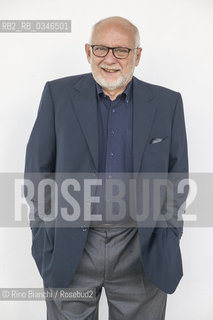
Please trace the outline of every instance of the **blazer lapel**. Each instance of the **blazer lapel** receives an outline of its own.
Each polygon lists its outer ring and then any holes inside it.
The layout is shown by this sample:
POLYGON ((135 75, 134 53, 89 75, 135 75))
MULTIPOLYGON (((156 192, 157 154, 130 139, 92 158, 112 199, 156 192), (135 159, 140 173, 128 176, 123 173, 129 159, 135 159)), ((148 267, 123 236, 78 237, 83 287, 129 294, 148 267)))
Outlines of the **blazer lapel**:
MULTIPOLYGON (((77 116, 89 148, 96 170, 98 170, 98 130, 97 107, 96 89, 95 82, 91 73, 89 73, 78 82, 75 86, 75 93, 71 97, 75 111, 77 116)), ((147 87, 143 81, 141 81, 135 77, 133 77, 133 172, 139 172, 143 154, 155 114, 155 109, 154 105, 150 103, 153 98, 153 94, 147 87)))
POLYGON ((87 74, 87 76, 82 78, 75 86, 75 94, 71 97, 75 111, 80 123, 81 128, 83 132, 89 148, 96 170, 98 170, 98 129, 97 110, 97 106, 96 91, 95 82, 91 74, 87 74))
POLYGON ((144 82, 141 81, 135 77, 133 77, 133 171, 137 173, 140 169, 140 166, 142 161, 142 157, 152 124, 154 118, 155 110, 154 105, 150 103, 153 98, 153 95, 150 89, 148 89, 144 82))

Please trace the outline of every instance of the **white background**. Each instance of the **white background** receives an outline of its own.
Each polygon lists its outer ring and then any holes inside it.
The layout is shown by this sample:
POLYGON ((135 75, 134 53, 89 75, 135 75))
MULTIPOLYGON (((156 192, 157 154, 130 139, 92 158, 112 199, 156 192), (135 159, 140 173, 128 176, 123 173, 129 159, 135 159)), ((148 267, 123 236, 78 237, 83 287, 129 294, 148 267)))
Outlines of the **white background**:
MULTIPOLYGON (((213 0, 133 0, 129 1, 121 0, 92 0, 88 1, 58 0, 17 1, 0 0, 0 19, 63 19, 72 20, 72 33, 32 33, 0 33, 0 172, 23 172, 26 145, 35 119, 42 90, 46 81, 75 74, 89 72, 90 68, 84 52, 84 44, 88 41, 92 25, 99 20, 108 16, 119 15, 127 18, 137 25, 140 31, 143 50, 140 65, 136 68, 135 75, 142 80, 167 87, 180 92, 183 98, 191 172, 213 172, 213 150, 212 146, 213 130, 213 102, 212 94, 213 50, 212 34, 213 28, 213 0)), ((181 241, 184 275, 175 293, 168 296, 166 319, 171 320, 185 319, 190 320, 213 320, 213 275, 213 233, 211 228, 186 228, 181 241)), ((30 252, 31 242, 31 233, 29 229, 2 229, 0 231, 0 287, 42 287, 42 282, 30 252)), ((25 320, 45 319, 46 306, 44 301, 40 302, 0 302, 0 318, 6 320, 18 319, 25 320)), ((100 306, 100 320, 107 320, 107 306, 105 295, 102 295, 100 306)))

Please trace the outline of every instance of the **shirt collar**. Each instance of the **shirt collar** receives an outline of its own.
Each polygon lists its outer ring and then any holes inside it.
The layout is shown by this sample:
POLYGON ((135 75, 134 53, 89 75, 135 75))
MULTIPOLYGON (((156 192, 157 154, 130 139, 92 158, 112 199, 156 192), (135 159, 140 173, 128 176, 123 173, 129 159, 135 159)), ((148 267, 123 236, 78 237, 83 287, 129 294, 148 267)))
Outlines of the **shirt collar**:
MULTIPOLYGON (((128 84, 125 89, 120 95, 125 95, 125 98, 128 99, 130 98, 132 86, 133 80, 132 78, 131 80, 128 84)), ((95 81, 96 85, 96 88, 98 96, 100 96, 100 94, 101 94, 105 95, 104 94, 102 87, 95 81)))

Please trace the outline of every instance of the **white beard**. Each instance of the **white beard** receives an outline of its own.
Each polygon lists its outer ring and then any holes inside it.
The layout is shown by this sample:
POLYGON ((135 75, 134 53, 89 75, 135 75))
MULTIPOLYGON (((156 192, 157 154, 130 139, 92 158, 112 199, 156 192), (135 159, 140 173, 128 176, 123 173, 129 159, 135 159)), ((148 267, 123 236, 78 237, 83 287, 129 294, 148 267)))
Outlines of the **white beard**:
POLYGON ((125 75, 121 75, 118 79, 113 81, 113 79, 110 83, 105 80, 100 74, 97 74, 97 70, 96 72, 93 67, 92 54, 90 60, 90 61, 92 73, 95 80, 102 88, 109 90, 113 90, 124 87, 129 81, 132 77, 134 72, 135 66, 135 59, 136 57, 134 55, 134 61, 133 66, 129 74, 125 75))

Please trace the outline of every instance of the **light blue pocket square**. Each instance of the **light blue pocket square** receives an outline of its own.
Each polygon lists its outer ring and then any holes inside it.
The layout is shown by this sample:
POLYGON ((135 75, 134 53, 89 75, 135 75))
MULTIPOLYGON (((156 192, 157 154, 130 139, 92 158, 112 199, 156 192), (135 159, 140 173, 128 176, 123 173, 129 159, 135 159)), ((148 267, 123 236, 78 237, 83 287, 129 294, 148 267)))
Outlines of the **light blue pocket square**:
POLYGON ((164 140, 164 138, 154 138, 149 142, 152 144, 158 143, 164 140))

